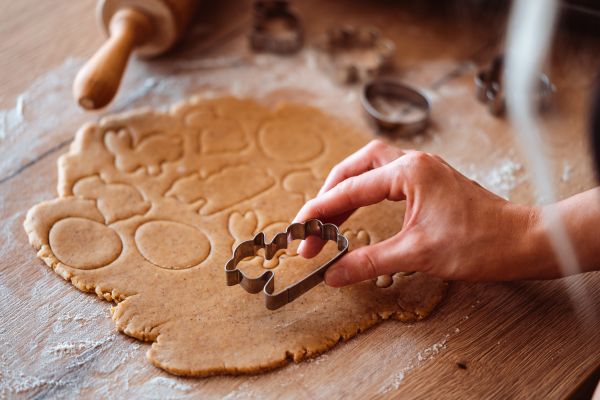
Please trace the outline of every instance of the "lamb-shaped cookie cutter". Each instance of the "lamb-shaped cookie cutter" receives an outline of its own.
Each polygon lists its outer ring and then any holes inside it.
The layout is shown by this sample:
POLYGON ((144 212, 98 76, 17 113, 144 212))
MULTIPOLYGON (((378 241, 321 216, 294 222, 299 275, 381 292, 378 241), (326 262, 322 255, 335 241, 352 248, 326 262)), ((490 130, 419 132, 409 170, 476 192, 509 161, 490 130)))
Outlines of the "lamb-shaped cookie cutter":
POLYGON ((254 294, 263 291, 265 299, 266 309, 275 310, 293 301, 323 281, 326 270, 348 251, 349 242, 347 238, 341 233, 336 225, 322 222, 316 219, 312 219, 302 223, 293 223, 287 227, 286 231, 276 234, 271 243, 266 243, 264 233, 260 232, 251 240, 240 243, 235 249, 232 257, 225 265, 226 282, 228 286, 240 284, 247 292, 254 294), (268 261, 273 258, 279 250, 286 249, 289 243, 296 239, 304 240, 309 236, 317 236, 324 240, 336 241, 338 253, 327 262, 299 281, 274 294, 274 273, 269 270, 264 272, 261 276, 254 278, 247 277, 244 273, 237 268, 238 263, 248 257, 256 256, 260 249, 265 249, 265 257, 268 261))

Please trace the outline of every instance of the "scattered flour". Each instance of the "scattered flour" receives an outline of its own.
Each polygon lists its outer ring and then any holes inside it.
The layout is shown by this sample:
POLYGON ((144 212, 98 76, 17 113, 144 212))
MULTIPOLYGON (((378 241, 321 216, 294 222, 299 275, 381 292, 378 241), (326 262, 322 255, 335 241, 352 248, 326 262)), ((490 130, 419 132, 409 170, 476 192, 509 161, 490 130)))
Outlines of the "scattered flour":
POLYGON ((499 165, 488 173, 488 175, 483 177, 484 184, 498 191, 501 196, 508 198, 512 189, 516 187, 516 185, 522 181, 523 164, 510 160, 503 160, 499 165))
POLYGON ((237 400, 256 399, 260 397, 252 391, 252 386, 248 382, 244 382, 235 389, 222 398, 225 400, 237 400))
POLYGON ((182 383, 182 379, 168 376, 156 376, 145 382, 138 388, 134 389, 130 395, 140 399, 181 399, 190 397, 190 392, 193 388, 191 384, 182 383))
POLYGON ((9 132, 15 129, 15 127, 23 121, 24 117, 24 112, 25 96, 22 94, 17 97, 15 107, 13 108, 0 110, 0 142, 5 138, 6 138, 9 132))
POLYGON ((180 391, 188 391, 192 388, 190 385, 178 382, 176 378, 159 376, 151 379, 147 384, 150 386, 166 387, 180 391))
MULTIPOLYGON (((440 341, 420 351, 416 354, 415 358, 393 375, 389 381, 380 389, 379 393, 384 394, 393 390, 398 390, 400 387, 406 375, 410 373, 410 371, 421 366, 428 361, 433 359, 442 351, 447 348, 447 343, 452 334, 446 334, 440 341)), ((458 333, 455 329, 455 334, 458 333)))
POLYGON ((326 354, 322 354, 318 356, 317 357, 306 360, 307 363, 317 365, 321 364, 322 362, 326 362, 329 356, 326 354))
POLYGON ((399 389, 401 384, 404 379, 405 375, 405 371, 401 371, 395 375, 394 376, 390 384, 391 388, 395 390, 399 389))
POLYGON ((417 361, 422 362, 432 359, 444 349, 447 347, 447 341, 450 336, 448 333, 440 342, 436 343, 429 347, 417 353, 417 361))
POLYGON ((462 172, 471 179, 476 181, 489 190, 506 199, 510 200, 511 191, 526 180, 526 174, 524 170, 523 164, 514 160, 512 154, 507 157, 500 160, 497 164, 493 165, 491 169, 482 171, 480 167, 476 167, 474 164, 470 164, 467 170, 462 172))
POLYGON ((92 340, 70 341, 62 342, 47 348, 46 350, 49 355, 57 357, 62 357, 67 356, 78 355, 86 351, 94 349, 99 347, 106 343, 106 342, 114 340, 115 336, 113 335, 109 335, 102 339, 94 341, 92 340))
POLYGON ((42 388, 45 391, 50 391, 66 387, 72 383, 72 381, 65 379, 53 379, 39 378, 35 376, 26 375, 24 372, 18 372, 14 373, 10 371, 4 371, 0 377, 2 378, 0 382, 0 398, 8 398, 13 395, 22 395, 26 393, 31 393, 42 388))
MULTIPOLYGON (((413 358, 401 364, 402 366, 392 377, 387 380, 385 385, 379 390, 379 394, 384 394, 399 389, 406 376, 413 370, 421 366, 427 362, 433 360, 447 348, 452 337, 460 334, 461 330, 459 327, 455 326, 437 342, 432 344, 428 347, 417 352, 413 358)), ((457 321, 457 325, 460 325, 461 324, 469 319, 469 314, 475 312, 481 303, 481 299, 477 298, 467 310, 468 314, 463 316, 457 321)), ((407 351, 404 348, 404 353, 407 351)), ((396 360, 391 360, 392 362, 396 360)))

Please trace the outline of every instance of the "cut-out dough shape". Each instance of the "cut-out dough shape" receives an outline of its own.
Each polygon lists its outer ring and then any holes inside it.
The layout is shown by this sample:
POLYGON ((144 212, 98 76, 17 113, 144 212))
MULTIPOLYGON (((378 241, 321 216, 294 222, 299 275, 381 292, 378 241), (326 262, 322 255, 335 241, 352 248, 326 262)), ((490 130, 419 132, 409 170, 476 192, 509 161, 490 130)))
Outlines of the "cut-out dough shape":
POLYGON ((253 236, 257 231, 258 223, 258 219, 255 213, 251 211, 247 211, 243 213, 237 211, 230 214, 228 221, 228 230, 231 237, 235 240, 233 248, 234 247, 241 242, 253 236))
POLYGON ((323 138, 307 120, 292 121, 273 120, 265 123, 259 131, 259 144, 268 157, 278 161, 295 162, 307 162, 317 157, 323 152, 324 148, 323 138))
POLYGON ((97 207, 105 217, 106 224, 110 224, 116 221, 138 215, 142 215, 149 210, 151 204, 145 201, 139 191, 129 185, 120 183, 116 184, 106 184, 97 176, 92 176, 81 180, 76 183, 73 189, 74 194, 85 199, 93 199, 97 200, 97 207), (129 206, 123 207, 124 203, 129 206))
POLYGON ((210 244, 204 234, 195 228, 181 223, 169 221, 151 221, 142 225, 136 230, 135 237, 136 244, 141 254, 149 261, 156 266, 167 269, 183 269, 191 267, 200 263, 205 260, 210 251, 210 244))
POLYGON ((142 109, 117 116, 109 116, 103 119, 103 129, 105 132, 118 131, 125 127, 131 136, 133 146, 136 147, 143 141, 150 137, 160 133, 171 136, 178 136, 181 129, 181 125, 178 120, 173 120, 168 114, 158 115, 149 108, 142 108, 142 109), (128 120, 124 125, 123 121, 123 116, 128 120))
POLYGON ((58 260, 71 267, 81 269, 93 269, 105 266, 117 259, 122 249, 122 244, 118 235, 111 229, 100 223, 90 220, 82 218, 67 218, 57 222, 52 226, 49 236, 49 244, 58 260))
POLYGON ((312 198, 318 193, 321 183, 309 170, 293 172, 285 177, 283 181, 283 188, 292 193, 297 193, 303 196, 305 202, 312 198))
POLYGON ((200 146, 203 153, 224 153, 238 151, 244 149, 247 145, 247 139, 242 129, 235 121, 229 119, 221 118, 215 120, 210 123, 202 130, 200 146), (229 138, 226 142, 221 138, 225 136, 229 138))
MULTIPOLYGON (((147 110, 118 114, 81 128, 68 154, 60 158, 58 169, 60 197, 31 208, 24 224, 30 241, 46 264, 81 290, 95 292, 103 299, 119 302, 111 311, 118 330, 132 337, 153 342, 147 354, 153 364, 174 374, 199 376, 250 373, 266 370, 319 354, 387 318, 414 321, 427 316, 441 300, 446 288, 444 281, 421 274, 397 278, 389 288, 380 289, 371 280, 336 290, 321 283, 297 300, 274 312, 265 309, 263 297, 249 294, 239 287, 226 287, 223 269, 235 243, 252 237, 259 229, 271 234, 286 228, 308 195, 312 196, 320 184, 313 177, 323 178, 335 164, 366 143, 369 137, 312 108, 286 104, 272 111, 251 100, 224 98, 208 100, 194 99, 175 106, 164 112, 147 110), (210 137, 209 152, 199 151, 199 133, 210 131, 218 119, 232 120, 243 130, 248 142, 243 149, 228 147, 239 138, 239 131, 225 129, 210 137)), ((351 248, 384 240, 401 229, 404 206, 400 203, 385 202, 357 211, 340 229, 350 235, 351 248)), ((306 260, 292 252, 279 257, 276 265, 266 265, 258 256, 249 267, 263 271, 270 267, 276 275, 276 287, 297 281, 330 256, 327 246, 315 259, 306 260)))
POLYGON ((242 165, 223 169, 203 180, 196 174, 182 179, 176 182, 166 195, 175 197, 184 203, 192 203, 202 198, 206 200, 200 211, 201 215, 209 215, 226 209, 233 205, 252 198, 272 186, 275 182, 269 175, 257 168, 247 165, 242 165))
POLYGON ((105 142, 106 146, 116 157, 116 167, 120 170, 126 172, 130 172, 139 167, 146 167, 149 174, 154 175, 158 174, 161 170, 160 165, 164 162, 176 160, 182 156, 182 137, 177 137, 169 136, 159 133, 146 137, 135 146, 133 144, 133 140, 129 132, 124 129, 122 129, 117 132, 108 132, 105 137, 105 142))

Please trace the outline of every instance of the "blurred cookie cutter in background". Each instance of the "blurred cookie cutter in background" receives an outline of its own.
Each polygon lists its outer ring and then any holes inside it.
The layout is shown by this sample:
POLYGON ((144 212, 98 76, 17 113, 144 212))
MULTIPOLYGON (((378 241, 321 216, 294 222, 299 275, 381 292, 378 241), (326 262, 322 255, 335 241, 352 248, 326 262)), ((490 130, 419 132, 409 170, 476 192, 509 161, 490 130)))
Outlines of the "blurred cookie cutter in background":
POLYGON ((431 103, 425 94, 418 89, 390 78, 381 78, 368 83, 364 88, 361 98, 361 102, 364 109, 374 120, 381 131, 396 133, 401 136, 408 136, 416 134, 424 130, 428 123, 431 110, 431 103))
POLYGON ((303 45, 303 30, 299 19, 289 8, 289 2, 285 0, 258 0, 254 2, 254 20, 252 30, 249 37, 251 47, 254 51, 261 52, 268 52, 278 54, 291 54, 300 50, 303 45))
MULTIPOLYGON (((500 55, 495 57, 487 68, 479 70, 474 79, 476 90, 476 96, 479 101, 487 105, 490 113, 495 116, 502 116, 506 109, 504 91, 502 80, 503 80, 504 63, 503 56, 500 55)), ((538 85, 536 89, 535 97, 538 107, 542 110, 547 108, 550 104, 550 100, 556 89, 546 74, 541 73, 539 77, 538 85)))
POLYGON ((382 36, 380 31, 373 27, 364 27, 345 26, 329 30, 317 43, 317 47, 320 51, 320 61, 328 71, 338 81, 342 83, 352 83, 370 80, 374 78, 390 64, 396 49, 394 42, 382 36))
POLYGON ((240 284, 246 291, 253 294, 263 291, 265 299, 266 309, 275 310, 296 299, 323 281, 326 270, 348 251, 349 243, 347 238, 341 233, 336 225, 330 224, 313 219, 302 223, 294 223, 288 226, 285 232, 281 232, 275 235, 271 242, 266 243, 264 233, 260 232, 252 239, 241 243, 234 249, 233 256, 225 265, 226 282, 228 286, 240 284), (295 240, 304 240, 309 236, 317 236, 326 241, 330 240, 336 242, 338 252, 333 258, 319 267, 301 280, 275 293, 274 280, 274 273, 269 270, 255 278, 250 278, 237 268, 238 263, 248 257, 257 256, 260 249, 264 249, 265 259, 269 260, 276 256, 278 251, 287 248, 289 243, 295 240))

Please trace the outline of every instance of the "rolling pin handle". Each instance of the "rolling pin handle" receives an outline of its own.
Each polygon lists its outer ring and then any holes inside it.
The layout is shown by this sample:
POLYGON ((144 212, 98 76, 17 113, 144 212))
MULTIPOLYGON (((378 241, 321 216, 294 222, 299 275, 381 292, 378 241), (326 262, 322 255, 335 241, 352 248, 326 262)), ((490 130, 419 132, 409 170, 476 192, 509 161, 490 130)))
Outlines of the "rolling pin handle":
POLYGON ((116 12, 111 19, 109 29, 110 37, 78 73, 75 79, 73 87, 73 94, 79 105, 86 109, 91 110, 101 108, 108 104, 116 94, 131 54, 134 49, 145 42, 152 35, 152 20, 142 12, 129 8, 125 8, 116 12))

